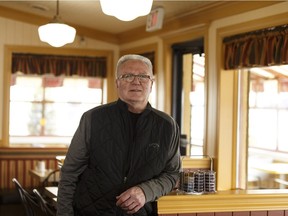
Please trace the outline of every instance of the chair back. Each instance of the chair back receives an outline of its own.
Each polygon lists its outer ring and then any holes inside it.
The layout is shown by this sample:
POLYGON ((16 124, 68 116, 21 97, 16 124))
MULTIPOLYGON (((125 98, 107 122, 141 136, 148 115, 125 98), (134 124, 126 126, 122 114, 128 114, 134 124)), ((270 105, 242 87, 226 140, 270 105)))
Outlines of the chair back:
POLYGON ((38 200, 38 202, 40 205, 42 212, 47 216, 55 216, 56 214, 56 208, 53 207, 50 203, 46 201, 42 195, 41 195, 37 189, 33 189, 33 192, 36 196, 38 200))
POLYGON ((42 187, 44 188, 48 186, 58 186, 60 175, 60 169, 56 169, 52 171, 51 171, 47 176, 42 183, 42 187))
POLYGON ((13 177, 12 182, 14 183, 17 190, 20 196, 22 204, 24 205, 26 214, 28 216, 37 216, 42 215, 40 205, 38 204, 36 196, 35 197, 32 193, 31 195, 27 190, 25 190, 15 177, 14 179, 13 177))

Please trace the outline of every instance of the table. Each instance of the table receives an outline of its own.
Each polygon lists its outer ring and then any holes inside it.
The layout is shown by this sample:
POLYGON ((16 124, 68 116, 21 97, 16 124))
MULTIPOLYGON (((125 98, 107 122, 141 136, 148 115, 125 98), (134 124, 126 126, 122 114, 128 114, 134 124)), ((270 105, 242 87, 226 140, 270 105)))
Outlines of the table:
POLYGON ((57 204, 57 199, 58 187, 54 186, 48 186, 50 187, 45 187, 44 190, 44 194, 53 201, 52 202, 52 203, 56 208, 57 204))
MULTIPOLYGON (((252 163, 250 166, 251 168, 256 169, 260 171, 262 171, 268 174, 280 175, 279 176, 279 177, 281 180, 285 180, 285 178, 288 173, 288 163, 263 163, 259 162, 261 163, 252 163)), ((280 184, 280 188, 283 189, 285 188, 285 185, 280 184)))
POLYGON ((50 198, 56 198, 57 196, 58 191, 58 187, 54 186, 48 186, 50 187, 45 187, 44 194, 50 198))
POLYGON ((40 171, 33 169, 34 170, 29 170, 29 174, 34 178, 38 180, 39 182, 43 182, 49 174, 49 173, 53 171, 53 169, 47 169, 43 172, 44 171, 40 171))

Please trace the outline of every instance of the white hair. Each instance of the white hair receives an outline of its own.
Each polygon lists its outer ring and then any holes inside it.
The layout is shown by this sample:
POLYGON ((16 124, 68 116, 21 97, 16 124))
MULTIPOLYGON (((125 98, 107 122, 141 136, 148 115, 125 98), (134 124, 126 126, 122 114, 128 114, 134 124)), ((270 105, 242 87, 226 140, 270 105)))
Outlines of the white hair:
POLYGON ((115 75, 117 80, 118 71, 121 65, 125 62, 129 60, 139 60, 146 64, 148 67, 149 68, 149 72, 150 72, 152 76, 153 74, 153 67, 151 62, 148 58, 141 55, 133 54, 129 54, 122 56, 118 61, 116 67, 116 71, 115 75))

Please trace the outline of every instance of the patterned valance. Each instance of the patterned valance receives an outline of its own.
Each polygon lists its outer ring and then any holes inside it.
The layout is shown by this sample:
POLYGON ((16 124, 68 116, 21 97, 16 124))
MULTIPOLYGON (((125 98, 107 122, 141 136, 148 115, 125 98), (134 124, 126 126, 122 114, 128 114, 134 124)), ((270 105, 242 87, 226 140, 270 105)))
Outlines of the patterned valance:
POLYGON ((283 25, 281 26, 273 27, 247 33, 224 38, 223 42, 224 48, 224 68, 229 70, 230 69, 257 67, 268 66, 275 65, 288 64, 288 25, 283 25))
POLYGON ((67 76, 71 76, 76 75, 86 77, 101 77, 103 78, 107 76, 107 62, 106 57, 97 57, 75 56, 49 55, 30 54, 22 53, 12 53, 12 73, 21 72, 25 74, 36 74, 40 75, 49 74, 53 74, 56 76, 64 75, 67 76))

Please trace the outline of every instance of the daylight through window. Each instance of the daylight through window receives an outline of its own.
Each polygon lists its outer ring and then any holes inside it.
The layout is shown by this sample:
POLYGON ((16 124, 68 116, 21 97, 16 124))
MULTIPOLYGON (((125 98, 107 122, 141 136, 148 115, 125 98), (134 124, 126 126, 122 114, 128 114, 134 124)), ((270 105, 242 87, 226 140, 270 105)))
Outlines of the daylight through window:
POLYGON ((10 144, 31 144, 37 146, 44 144, 69 144, 74 133, 79 123, 80 118, 83 113, 89 109, 106 102, 106 94, 103 90, 106 84, 106 79, 91 77, 71 77, 47 75, 25 75, 13 74, 11 79, 10 96, 10 119, 9 123, 10 139, 10 144))

